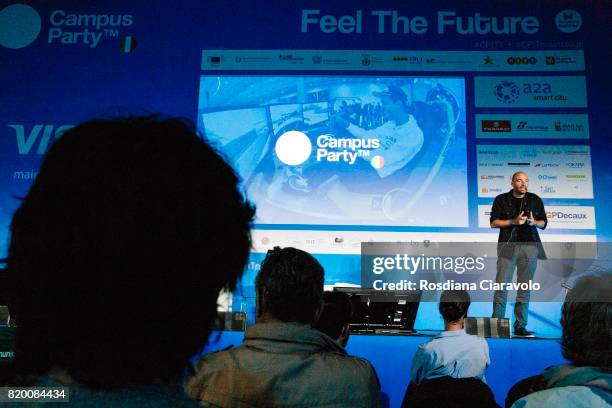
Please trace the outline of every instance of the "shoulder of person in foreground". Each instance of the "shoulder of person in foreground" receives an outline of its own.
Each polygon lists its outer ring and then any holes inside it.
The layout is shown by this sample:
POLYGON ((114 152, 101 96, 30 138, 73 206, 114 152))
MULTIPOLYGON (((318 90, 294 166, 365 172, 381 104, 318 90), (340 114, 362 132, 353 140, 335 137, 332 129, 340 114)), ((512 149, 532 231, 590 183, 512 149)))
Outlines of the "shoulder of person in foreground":
POLYGON ((367 359, 356 356, 334 351, 329 351, 327 352, 319 353, 325 362, 338 367, 344 370, 349 370, 355 372, 360 372, 364 375, 362 378, 373 378, 378 386, 380 386, 375 368, 373 366, 367 359))
POLYGON ((364 407, 376 408, 381 406, 383 399, 381 391, 381 384, 376 370, 372 364, 366 359, 355 356, 337 353, 331 353, 338 356, 343 362, 346 367, 342 368, 342 373, 348 382, 361 383, 361 387, 367 387, 367 391, 364 389, 363 397, 368 397, 362 401, 364 407))
POLYGON ((569 386, 565 387, 559 387, 551 388, 530 394, 516 401, 510 408, 538 408, 543 407, 566 408, 604 408, 612 406, 612 394, 608 391, 585 386, 569 386))
POLYGON ((209 352, 191 361, 187 368, 186 376, 183 383, 183 387, 186 393, 195 398, 206 386, 206 378, 219 369, 232 369, 233 365, 231 363, 236 349, 231 346, 224 349, 209 352))

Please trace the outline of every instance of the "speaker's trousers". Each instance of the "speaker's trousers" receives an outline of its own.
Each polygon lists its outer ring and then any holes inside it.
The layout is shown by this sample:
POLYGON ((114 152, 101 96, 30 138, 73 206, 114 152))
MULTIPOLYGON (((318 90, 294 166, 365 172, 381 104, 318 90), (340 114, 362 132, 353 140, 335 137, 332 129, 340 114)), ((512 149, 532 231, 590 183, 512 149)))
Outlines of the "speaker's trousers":
MULTIPOLYGON (((508 283, 512 282, 515 268, 517 272, 517 283, 527 283, 533 279, 537 266, 538 246, 530 243, 526 244, 514 243, 514 251, 511 258, 499 257, 497 261, 497 268, 496 283, 508 283)), ((523 328, 527 325, 530 291, 518 289, 514 311, 514 329, 523 328)), ((500 318, 505 316, 507 297, 507 290, 498 290, 494 292, 493 307, 493 317, 500 318)))

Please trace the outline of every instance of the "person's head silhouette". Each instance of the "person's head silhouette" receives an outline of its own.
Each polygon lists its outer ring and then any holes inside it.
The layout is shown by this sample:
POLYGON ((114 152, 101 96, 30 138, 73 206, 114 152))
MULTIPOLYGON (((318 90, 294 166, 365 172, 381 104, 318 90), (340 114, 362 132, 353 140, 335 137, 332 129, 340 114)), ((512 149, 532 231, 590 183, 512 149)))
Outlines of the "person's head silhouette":
POLYGON ((18 323, 15 350, 15 366, 18 373, 41 376, 57 370, 81 385, 95 388, 179 380, 189 358, 206 343, 216 315, 216 301, 220 289, 234 286, 246 262, 251 243, 250 226, 254 210, 237 189, 238 179, 231 167, 182 120, 144 117, 88 121, 69 130, 51 147, 31 188, 13 217, 7 266, 11 288, 10 311, 18 323))

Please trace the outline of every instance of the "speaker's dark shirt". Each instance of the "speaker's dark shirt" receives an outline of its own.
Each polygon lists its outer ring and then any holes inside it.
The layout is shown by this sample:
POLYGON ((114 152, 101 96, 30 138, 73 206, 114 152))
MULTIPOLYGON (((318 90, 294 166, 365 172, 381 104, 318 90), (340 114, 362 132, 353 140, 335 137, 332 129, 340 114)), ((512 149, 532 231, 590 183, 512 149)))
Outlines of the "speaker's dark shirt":
MULTIPOLYGON (((515 235, 513 242, 534 242, 532 236, 531 226, 526 223, 522 225, 516 225, 511 228, 515 229, 514 233, 515 235)), ((513 219, 517 217, 522 213, 529 218, 529 214, 532 210, 527 207, 527 202, 526 197, 518 198, 511 195, 512 205, 516 212, 510 217, 513 219)), ((535 219, 535 213, 534 216, 535 219)))
MULTIPOLYGON (((526 193, 524 197, 518 199, 512 195, 512 191, 501 194, 496 197, 493 204, 490 217, 490 222, 497 220, 507 220, 516 218, 520 211, 524 211, 527 217, 531 211, 535 220, 545 222, 543 229, 547 226, 547 218, 543 203, 540 197, 532 193, 526 193)), ((537 243, 539 247, 538 259, 547 259, 539 237, 537 226, 529 226, 526 222, 525 225, 500 228, 498 243, 529 242, 537 243)))

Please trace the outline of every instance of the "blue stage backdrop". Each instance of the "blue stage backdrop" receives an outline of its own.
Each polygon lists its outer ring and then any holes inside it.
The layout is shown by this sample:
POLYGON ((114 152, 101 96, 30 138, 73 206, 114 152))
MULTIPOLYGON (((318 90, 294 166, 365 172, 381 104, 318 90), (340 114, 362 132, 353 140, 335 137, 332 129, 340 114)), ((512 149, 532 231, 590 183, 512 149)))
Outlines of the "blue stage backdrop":
MULTIPOLYGON (((240 287, 229 308, 253 311, 253 280, 266 250, 276 245, 300 247, 314 254, 326 267, 326 285, 360 285, 360 243, 366 241, 496 241, 487 219, 494 196, 510 189, 510 174, 521 169, 530 175, 530 189, 544 199, 550 224, 540 235, 548 242, 610 242, 612 235, 610 192, 612 148, 609 143, 610 99, 609 2, 558 1, 472 2, 437 1, 423 2, 388 1, 364 2, 262 1, 99 2, 55 1, 0 1, 0 101, 0 259, 7 254, 10 218, 36 175, 43 154, 62 133, 80 121, 94 117, 160 112, 192 119, 203 136, 216 145, 241 176, 243 191, 258 205, 253 254, 240 287)), ((558 336, 559 303, 534 305, 532 321, 543 334, 558 336)), ((416 328, 441 328, 434 304, 422 304, 416 328)), ((491 307, 482 303, 473 314, 488 315, 491 307)))

